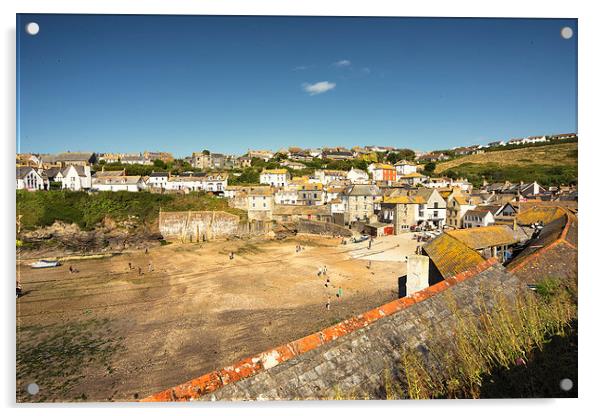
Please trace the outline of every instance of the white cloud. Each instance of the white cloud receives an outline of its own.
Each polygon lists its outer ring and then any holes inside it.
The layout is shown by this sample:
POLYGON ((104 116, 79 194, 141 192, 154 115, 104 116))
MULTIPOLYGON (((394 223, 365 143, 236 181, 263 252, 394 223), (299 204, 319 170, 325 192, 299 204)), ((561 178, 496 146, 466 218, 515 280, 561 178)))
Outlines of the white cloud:
POLYGON ((300 71, 305 70, 309 68, 308 66, 297 66, 293 68, 293 71, 300 71))
POLYGON ((320 81, 322 82, 317 82, 313 84, 306 83, 302 84, 304 91, 311 95, 315 95, 324 93, 335 88, 336 84, 326 81, 320 81))
POLYGON ((361 72, 365 74, 370 74, 371 72, 370 68, 366 67, 362 68, 361 72))
POLYGON ((338 67, 347 67, 351 65, 351 61, 347 60, 341 60, 334 63, 334 65, 338 67))

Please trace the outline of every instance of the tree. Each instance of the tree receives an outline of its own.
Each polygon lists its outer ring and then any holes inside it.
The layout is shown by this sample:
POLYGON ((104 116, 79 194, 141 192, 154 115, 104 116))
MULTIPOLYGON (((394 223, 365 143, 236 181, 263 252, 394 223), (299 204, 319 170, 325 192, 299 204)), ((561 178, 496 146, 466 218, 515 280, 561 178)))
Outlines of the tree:
POLYGON ((162 169, 166 169, 167 167, 166 163, 163 161, 159 159, 155 159, 157 160, 154 160, 153 165, 158 168, 162 169))
POLYGON ((429 176, 433 174, 436 168, 436 163, 434 162, 430 162, 425 165, 424 172, 427 176, 429 176))

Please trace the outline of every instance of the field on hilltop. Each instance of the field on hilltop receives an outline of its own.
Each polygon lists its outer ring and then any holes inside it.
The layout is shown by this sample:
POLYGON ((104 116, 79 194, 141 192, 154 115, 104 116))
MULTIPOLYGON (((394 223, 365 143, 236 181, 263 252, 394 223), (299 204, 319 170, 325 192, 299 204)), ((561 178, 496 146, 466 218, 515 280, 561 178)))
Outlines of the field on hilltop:
POLYGON ((577 183, 578 150, 577 143, 560 144, 489 152, 465 156, 441 163, 436 166, 435 173, 455 177, 466 177, 472 182, 478 184, 484 179, 491 181, 500 181, 507 180, 515 182, 522 181, 537 181, 544 185, 553 185, 577 183))

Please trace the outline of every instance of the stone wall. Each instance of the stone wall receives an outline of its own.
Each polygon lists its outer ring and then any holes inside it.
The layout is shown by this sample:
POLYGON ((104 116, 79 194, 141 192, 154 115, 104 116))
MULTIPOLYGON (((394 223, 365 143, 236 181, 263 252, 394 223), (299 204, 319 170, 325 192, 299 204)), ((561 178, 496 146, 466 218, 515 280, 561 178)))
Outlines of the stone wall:
POLYGON ((238 216, 224 212, 218 211, 188 211, 184 212, 161 212, 159 218, 159 231, 165 239, 177 239, 186 242, 195 242, 229 236, 237 233, 240 220, 238 216))
POLYGON ((514 297, 520 292, 528 292, 524 283, 509 273, 493 258, 472 268, 412 295, 389 303, 297 340, 243 360, 231 366, 219 369, 183 384, 148 397, 143 401, 232 400, 267 400, 324 399, 333 398, 337 392, 367 394, 374 398, 383 397, 383 374, 389 371, 394 383, 399 380, 399 370, 402 346, 429 354, 427 344, 433 341, 444 343, 453 337, 452 329, 456 319, 492 310, 501 296, 514 297))
POLYGON ((305 233, 323 235, 327 235, 331 236, 334 235, 340 237, 350 237, 354 234, 349 229, 331 222, 314 221, 301 219, 297 224, 297 231, 301 233, 305 233))

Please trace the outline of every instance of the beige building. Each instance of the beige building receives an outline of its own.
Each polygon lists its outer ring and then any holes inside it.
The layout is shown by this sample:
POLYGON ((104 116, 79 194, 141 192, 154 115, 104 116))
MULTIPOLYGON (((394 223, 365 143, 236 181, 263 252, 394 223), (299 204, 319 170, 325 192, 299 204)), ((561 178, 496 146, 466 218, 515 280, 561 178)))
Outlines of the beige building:
POLYGON ((375 220, 375 210, 380 207, 381 195, 380 190, 376 185, 360 184, 357 184, 347 187, 340 197, 345 208, 345 223, 351 223, 361 221, 369 222, 375 220))

